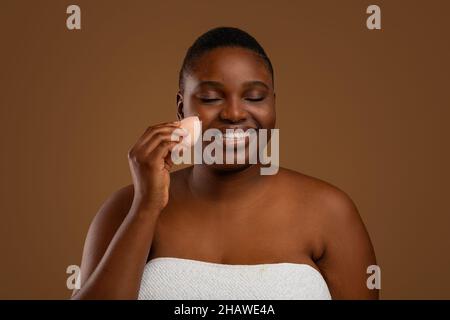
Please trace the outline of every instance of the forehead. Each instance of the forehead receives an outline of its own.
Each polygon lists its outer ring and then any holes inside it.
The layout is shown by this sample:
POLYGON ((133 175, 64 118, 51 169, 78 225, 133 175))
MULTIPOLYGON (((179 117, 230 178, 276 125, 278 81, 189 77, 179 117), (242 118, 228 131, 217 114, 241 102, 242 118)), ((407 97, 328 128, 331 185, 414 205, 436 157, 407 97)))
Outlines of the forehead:
POLYGON ((186 76, 185 88, 188 90, 194 90, 200 82, 207 81, 215 81, 220 82, 230 89, 239 88, 244 84, 253 81, 261 81, 267 84, 267 86, 272 87, 272 82, 271 75, 263 59, 254 52, 245 48, 226 47, 222 48, 216 48, 203 54, 194 64, 194 69, 186 76))

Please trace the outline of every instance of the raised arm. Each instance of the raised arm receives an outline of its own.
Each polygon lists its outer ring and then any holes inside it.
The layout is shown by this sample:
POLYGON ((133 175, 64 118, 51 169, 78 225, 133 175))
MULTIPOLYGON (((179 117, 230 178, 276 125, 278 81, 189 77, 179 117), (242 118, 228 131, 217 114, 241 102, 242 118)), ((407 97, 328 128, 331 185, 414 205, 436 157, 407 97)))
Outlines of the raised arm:
POLYGON ((129 152, 129 163, 134 185, 123 188, 111 196, 101 208, 95 217, 89 229, 84 248, 81 266, 81 288, 73 292, 72 299, 138 299, 141 279, 151 246, 156 223, 159 215, 168 202, 168 192, 170 181, 169 171, 171 164, 169 153, 177 142, 171 141, 171 134, 179 125, 172 123, 166 123, 149 128, 129 152))

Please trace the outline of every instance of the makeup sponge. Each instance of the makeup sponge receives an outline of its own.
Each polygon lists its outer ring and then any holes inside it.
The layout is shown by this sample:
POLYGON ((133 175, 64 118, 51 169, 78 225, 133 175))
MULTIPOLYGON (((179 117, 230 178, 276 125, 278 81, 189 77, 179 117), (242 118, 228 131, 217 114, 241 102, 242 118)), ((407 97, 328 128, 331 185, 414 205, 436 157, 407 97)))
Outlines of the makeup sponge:
POLYGON ((200 137, 201 131, 201 123, 198 117, 196 116, 193 116, 182 119, 180 122, 180 127, 186 130, 189 134, 188 136, 183 137, 183 139, 181 142, 182 145, 189 148, 193 146, 197 142, 200 137))

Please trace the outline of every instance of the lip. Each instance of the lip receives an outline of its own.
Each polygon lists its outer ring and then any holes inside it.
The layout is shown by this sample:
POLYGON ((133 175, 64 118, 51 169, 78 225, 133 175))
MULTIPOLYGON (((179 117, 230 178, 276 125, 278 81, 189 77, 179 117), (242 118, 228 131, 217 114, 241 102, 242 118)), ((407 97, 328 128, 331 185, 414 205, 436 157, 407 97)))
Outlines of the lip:
POLYGON ((236 135, 230 134, 223 134, 221 138, 225 141, 243 141, 249 138, 249 134, 245 133, 243 134, 236 135))
POLYGON ((248 147, 251 135, 248 131, 248 130, 252 129, 256 131, 257 131, 257 129, 253 127, 243 126, 225 126, 227 127, 222 127, 214 128, 219 130, 220 132, 217 137, 218 137, 223 141, 224 145, 232 144, 233 145, 238 148, 243 147, 248 147), (243 134, 238 134, 234 136, 233 137, 233 133, 237 130, 242 130, 243 134), (231 130, 233 131, 227 134, 227 130, 231 130))
POLYGON ((256 129, 258 128, 243 126, 229 126, 225 127, 221 127, 215 128, 222 132, 222 134, 226 134, 227 130, 241 130, 245 132, 250 129, 258 130, 256 129))

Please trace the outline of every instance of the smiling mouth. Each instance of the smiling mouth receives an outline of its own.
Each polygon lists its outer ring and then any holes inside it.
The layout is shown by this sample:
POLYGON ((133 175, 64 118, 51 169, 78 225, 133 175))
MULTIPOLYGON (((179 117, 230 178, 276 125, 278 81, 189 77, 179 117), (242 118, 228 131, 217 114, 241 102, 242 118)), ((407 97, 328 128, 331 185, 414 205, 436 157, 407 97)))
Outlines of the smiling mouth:
POLYGON ((215 139, 221 140, 224 144, 228 145, 231 144, 235 144, 235 146, 243 146, 248 144, 253 137, 258 135, 257 129, 246 127, 239 127, 233 128, 227 127, 229 128, 221 128, 219 132, 215 135, 215 139))
POLYGON ((219 136, 225 141, 242 141, 251 136, 249 132, 225 132, 227 133, 223 133, 219 136))

